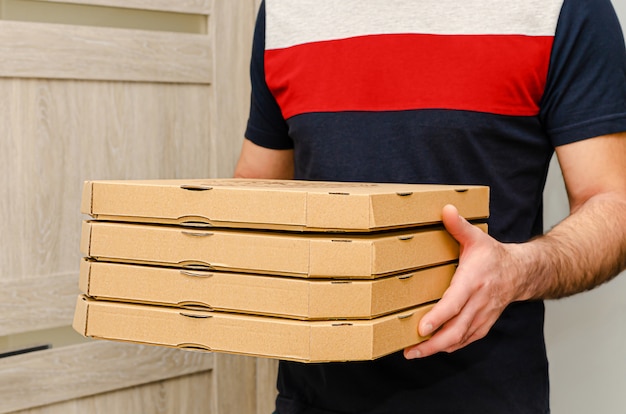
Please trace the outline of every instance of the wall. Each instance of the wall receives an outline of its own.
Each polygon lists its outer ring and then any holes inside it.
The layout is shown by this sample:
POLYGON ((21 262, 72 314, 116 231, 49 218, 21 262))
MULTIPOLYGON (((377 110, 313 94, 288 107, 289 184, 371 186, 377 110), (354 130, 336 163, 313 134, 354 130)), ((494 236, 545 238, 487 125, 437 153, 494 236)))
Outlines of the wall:
POLYGON ((0 358, 0 413, 40 414, 105 413, 268 413, 275 394, 274 361, 106 341, 86 340, 70 329, 78 287, 80 223, 80 193, 85 179, 184 178, 231 176, 243 136, 249 101, 248 63, 257 0, 0 0, 0 185, 4 194, 0 201, 0 353, 31 345, 51 344, 53 348, 0 358))
MULTIPOLYGON (((553 414, 586 414, 590 413, 619 414, 626 412, 626 329, 626 273, 616 279, 592 291, 562 300, 547 302, 546 328, 545 328, 552 388, 551 395, 553 414)), ((544 198, 546 229, 555 224, 568 213, 568 204, 558 164, 553 162, 544 198)), ((626 25, 626 1, 618 0, 613 2, 624 28, 626 25)))

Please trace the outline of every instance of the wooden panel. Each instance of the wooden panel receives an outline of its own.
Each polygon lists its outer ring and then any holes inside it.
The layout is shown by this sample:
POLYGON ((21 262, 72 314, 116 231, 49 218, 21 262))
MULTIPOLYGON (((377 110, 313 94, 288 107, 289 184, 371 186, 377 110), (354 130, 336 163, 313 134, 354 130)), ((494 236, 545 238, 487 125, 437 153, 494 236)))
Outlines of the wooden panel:
POLYGON ((153 30, 165 32, 207 34, 207 14, 192 14, 188 13, 131 8, 114 7, 50 1, 24 0, 0 0, 1 20, 28 22, 33 22, 82 26, 89 26, 143 30, 153 30))
POLYGON ((269 414, 273 412, 275 408, 275 401, 277 394, 277 387, 276 389, 278 366, 278 361, 273 359, 268 359, 258 358, 256 361, 256 414, 269 414))
POLYGON ((64 79, 171 82, 208 84, 212 78, 212 67, 209 37, 205 35, 65 25, 0 21, 0 77, 13 77, 64 79))
POLYGON ((276 385, 278 360, 223 354, 215 354, 214 372, 215 378, 213 391, 214 397, 212 404, 213 412, 221 414, 237 413, 242 414, 269 414, 274 411, 277 392, 276 385))
POLYGON ((80 4, 129 8, 148 10, 164 11, 197 14, 210 14, 211 10, 211 0, 37 0, 47 2, 80 4))
POLYGON ((214 396, 212 403, 212 412, 220 414, 234 413, 243 414, 256 414, 256 358, 244 356, 221 354, 215 354, 214 373, 215 377, 214 386, 212 392, 214 396))
POLYGON ((80 203, 83 180, 91 179, 174 178, 205 177, 218 155, 210 152, 211 139, 209 135, 208 86, 169 84, 90 82, 0 79, 0 120, 3 127, 0 142, 0 185, 6 195, 0 198, 0 232, 3 238, 3 247, 0 251, 0 280, 5 282, 78 272, 80 257, 79 247, 81 214, 80 203))
POLYGON ((211 370, 199 373, 139 386, 132 387, 113 392, 105 393, 37 408, 15 412, 11 414, 112 414, 116 413, 149 414, 211 414, 209 407, 213 396, 208 392, 211 388, 214 377, 211 370))
POLYGON ((44 275, 40 277, 21 280, 0 281, 0 336, 8 335, 69 325, 72 321, 76 297, 79 292, 77 271, 62 274, 44 275))
POLYGON ((211 171, 212 175, 222 177, 229 177, 233 174, 243 138, 249 112, 250 94, 249 66, 254 25, 256 18, 256 11, 255 0, 243 0, 233 1, 215 0, 211 18, 213 23, 210 28, 210 35, 213 39, 215 51, 214 70, 214 86, 211 99, 212 111, 215 115, 211 127, 211 135, 215 137, 213 152, 220 154, 219 162, 212 165, 211 171), (231 52, 237 49, 237 53, 231 52))
MULTIPOLYGON (((194 352, 158 347, 100 341, 93 342, 7 358, 0 360, 0 394, 2 398, 0 413, 4 413, 86 396, 146 383, 212 369, 213 365, 213 353, 194 352)), ((133 412, 131 411, 108 411, 112 412, 133 412)))
MULTIPOLYGON (((79 202, 83 179, 189 178, 231 176, 245 127, 249 102, 248 69, 256 0, 209 0, 198 3, 202 10, 183 10, 208 15, 212 9, 209 36, 10 22, 0 22, 0 78, 0 124, 0 169, 0 183, 7 196, 0 198, 0 228, 5 248, 0 250, 0 279, 4 286, 18 290, 7 299, 21 304, 35 277, 49 283, 63 280, 58 292, 71 289, 71 274, 77 270, 80 223, 79 202), (214 70, 219 72, 220 90, 215 89, 214 70), (87 80, 14 79, 24 77, 87 80)), ((22 413, 186 413, 253 414, 274 406, 275 375, 263 360, 227 355, 187 352, 162 348, 104 342, 96 342, 0 360, 0 413, 48 404, 22 413), (211 368, 215 364, 216 369, 207 373, 117 390, 126 387, 211 368)), ((145 8, 196 3, 192 1, 144 0, 93 0, 91 4, 145 8)), ((8 321, 18 313, 17 306, 9 306, 8 321)), ((62 320, 73 305, 50 320, 62 320)), ((47 305, 41 307, 43 313, 57 313, 47 305)), ((31 292, 41 300, 48 294, 31 292)))

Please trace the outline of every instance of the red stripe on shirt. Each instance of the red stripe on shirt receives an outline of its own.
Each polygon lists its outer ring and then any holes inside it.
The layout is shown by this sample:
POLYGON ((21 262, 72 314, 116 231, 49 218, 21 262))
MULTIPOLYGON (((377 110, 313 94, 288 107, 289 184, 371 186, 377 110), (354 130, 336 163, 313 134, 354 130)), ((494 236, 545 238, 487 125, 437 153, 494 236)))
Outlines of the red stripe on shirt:
POLYGON ((299 114, 315 112, 363 111, 387 111, 421 109, 445 109, 474 111, 517 116, 533 116, 538 114, 540 100, 545 87, 553 36, 495 35, 450 35, 394 34, 365 36, 339 40, 309 43, 282 49, 267 50, 265 54, 265 67, 267 83, 279 104, 285 119, 299 114))

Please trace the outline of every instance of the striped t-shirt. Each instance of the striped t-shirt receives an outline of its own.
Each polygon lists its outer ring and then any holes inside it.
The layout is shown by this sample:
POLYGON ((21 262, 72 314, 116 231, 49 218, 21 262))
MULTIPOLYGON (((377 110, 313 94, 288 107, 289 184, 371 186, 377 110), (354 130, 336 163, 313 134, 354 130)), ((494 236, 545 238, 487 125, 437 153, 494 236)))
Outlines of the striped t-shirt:
MULTIPOLYGON (((491 187, 490 235, 504 242, 522 242, 542 232, 542 193, 549 161, 555 146, 626 130, 626 55, 620 26, 609 0, 265 0, 261 7, 254 39, 251 68, 252 102, 246 137, 259 145, 276 149, 294 148, 295 178, 352 181, 483 184, 491 187)), ((541 302, 511 304, 486 338, 457 352, 408 362, 399 353, 373 362, 311 365, 280 362, 278 407, 281 413, 521 413, 548 413, 547 364, 543 339, 543 306, 541 302)))

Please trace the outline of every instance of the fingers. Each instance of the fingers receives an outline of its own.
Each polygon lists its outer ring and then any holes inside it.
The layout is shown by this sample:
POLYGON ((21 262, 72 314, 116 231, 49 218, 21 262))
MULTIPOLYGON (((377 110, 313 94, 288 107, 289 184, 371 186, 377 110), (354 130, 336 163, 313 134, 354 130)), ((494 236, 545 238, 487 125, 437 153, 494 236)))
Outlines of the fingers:
POLYGON ((419 329, 420 336, 425 337, 436 331, 436 333, 428 340, 412 348, 413 354, 406 357, 422 357, 431 355, 441 351, 445 351, 453 347, 464 343, 478 329, 473 327, 474 316, 478 309, 472 309, 472 307, 468 302, 470 298, 470 291, 464 288, 457 283, 456 286, 452 286, 447 290, 442 298, 433 308, 429 313, 424 316, 420 322, 419 329))
POLYGON ((478 304, 468 303, 463 311, 449 320, 429 339, 415 346, 405 349, 405 357, 408 359, 430 356, 439 352, 452 352, 464 347, 477 340, 485 336, 496 319, 498 314, 491 314, 485 309, 481 309, 478 304))
POLYGON ((438 303, 424 316, 420 322, 418 331, 421 337, 425 337, 431 334, 445 323, 458 315, 466 304, 470 297, 470 291, 461 286, 462 281, 457 282, 453 282, 450 287, 446 290, 438 303))
POLYGON ((460 216, 458 211, 453 205, 446 205, 442 212, 443 223, 447 230, 460 244, 460 253, 459 266, 451 283, 439 302, 421 320, 418 329, 419 334, 424 337, 432 335, 430 339, 405 350, 405 358, 425 357, 440 352, 453 352, 485 336, 498 318, 506 304, 500 294, 502 289, 506 290, 501 275, 501 262, 495 253, 498 249, 498 243, 480 229, 474 226, 460 216))
POLYGON ((459 215, 458 209, 452 205, 445 205, 442 211, 442 221, 447 231, 459 242, 461 246, 467 245, 472 243, 485 234, 482 231, 471 224, 469 222, 459 215))
MULTIPOLYGON (((422 319, 419 326, 419 332, 421 336, 427 336, 431 334, 449 320, 458 315, 466 305, 473 292, 472 286, 468 285, 468 279, 462 275, 461 263, 450 286, 446 291, 441 299, 433 309, 426 315, 422 319)), ((443 208, 442 215, 444 224, 449 233, 458 241, 462 250, 466 244, 477 243, 481 238, 486 236, 482 231, 476 228, 459 215, 458 210, 453 205, 447 205, 443 208)))

